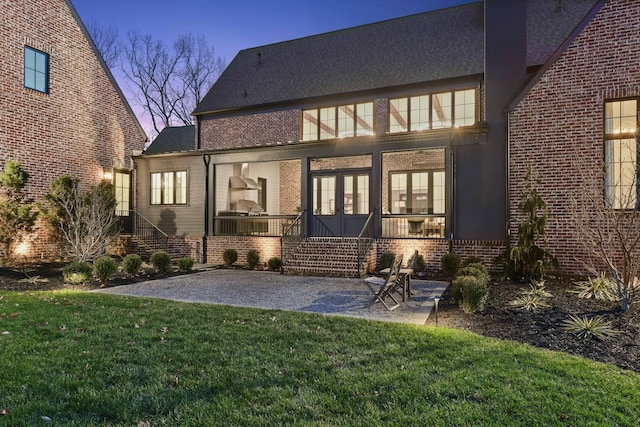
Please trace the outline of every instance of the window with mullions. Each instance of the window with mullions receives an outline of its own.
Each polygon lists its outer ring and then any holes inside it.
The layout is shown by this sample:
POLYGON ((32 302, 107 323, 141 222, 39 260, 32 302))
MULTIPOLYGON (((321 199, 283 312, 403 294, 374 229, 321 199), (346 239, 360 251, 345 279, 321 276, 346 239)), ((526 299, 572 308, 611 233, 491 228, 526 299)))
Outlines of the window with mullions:
POLYGON ((373 102, 363 103, 304 110, 302 116, 302 141, 310 141, 369 135, 373 135, 373 102))
POLYGON ((186 171, 151 173, 151 196, 150 201, 151 205, 162 205, 187 204, 187 175, 186 171))
POLYGON ((32 48, 28 46, 24 46, 24 87, 35 90, 44 93, 49 93, 49 56, 48 54, 32 48))
POLYGON ((390 197, 389 204, 392 214, 407 214, 411 213, 434 214, 445 214, 445 178, 444 171, 440 170, 430 170, 428 171, 413 171, 391 172, 389 181, 390 189, 389 193, 390 197))
POLYGON ((446 128, 473 125, 476 121, 476 89, 467 89, 458 91, 427 94, 416 96, 392 99, 389 102, 389 133, 395 133, 446 128))
POLYGON ((638 99, 628 99, 626 100, 610 101, 605 103, 605 139, 604 144, 606 172, 605 189, 607 204, 614 209, 638 209, 638 170, 637 166, 638 150, 637 136, 638 120, 638 99))

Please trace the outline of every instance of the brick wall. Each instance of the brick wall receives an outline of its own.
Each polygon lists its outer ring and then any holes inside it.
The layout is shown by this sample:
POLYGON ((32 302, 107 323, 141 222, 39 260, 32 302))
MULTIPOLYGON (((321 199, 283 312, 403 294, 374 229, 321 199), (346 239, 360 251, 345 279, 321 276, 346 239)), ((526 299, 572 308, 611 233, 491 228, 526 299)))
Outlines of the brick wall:
POLYGON ((80 178, 86 186, 98 183, 105 169, 110 169, 114 166, 129 167, 131 151, 143 149, 145 138, 135 118, 126 107, 124 101, 109 79, 64 0, 39 0, 0 1, 0 14, 2 21, 0 28, 0 151, 0 169, 8 159, 17 159, 31 176, 25 191, 32 197, 40 199, 54 179, 64 174, 71 174, 80 178), (50 54, 49 95, 23 88, 23 52, 25 44, 50 54))
MULTIPOLYGON (((603 105, 607 98, 640 95, 640 2, 633 0, 609 0, 595 17, 511 113, 510 154, 510 212, 515 216, 520 197, 524 190, 524 178, 528 164, 534 164, 541 183, 539 190, 548 206, 550 217, 547 229, 549 248, 559 259, 562 268, 569 272, 581 271, 585 254, 576 240, 569 220, 571 209, 570 202, 572 194, 579 194, 584 191, 574 159, 588 161, 596 174, 603 169, 603 105)), ((595 181, 602 184, 604 178, 601 174, 595 181)), ((518 237, 514 226, 511 236, 518 237)))
POLYGON ((298 214, 301 207, 300 183, 301 165, 301 160, 291 160, 289 161, 280 161, 280 204, 279 211, 281 215, 291 215, 298 214))

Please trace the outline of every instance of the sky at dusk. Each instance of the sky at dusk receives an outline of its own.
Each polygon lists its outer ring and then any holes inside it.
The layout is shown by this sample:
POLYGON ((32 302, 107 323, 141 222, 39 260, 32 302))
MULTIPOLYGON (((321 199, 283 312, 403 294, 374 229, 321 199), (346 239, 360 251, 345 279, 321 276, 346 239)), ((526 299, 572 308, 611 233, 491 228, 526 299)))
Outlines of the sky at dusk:
MULTIPOLYGON (((106 0, 70 0, 87 27, 93 22, 117 29, 121 38, 125 39, 127 31, 135 30, 142 34, 150 34, 170 44, 180 35, 190 33, 196 36, 203 35, 214 48, 217 56, 229 63, 239 50, 337 30, 384 20, 472 2, 473 0, 328 0, 321 1, 301 0, 106 0)), ((127 96, 127 88, 115 69, 113 73, 127 96)), ((147 127, 132 100, 128 97, 143 126, 147 127)))

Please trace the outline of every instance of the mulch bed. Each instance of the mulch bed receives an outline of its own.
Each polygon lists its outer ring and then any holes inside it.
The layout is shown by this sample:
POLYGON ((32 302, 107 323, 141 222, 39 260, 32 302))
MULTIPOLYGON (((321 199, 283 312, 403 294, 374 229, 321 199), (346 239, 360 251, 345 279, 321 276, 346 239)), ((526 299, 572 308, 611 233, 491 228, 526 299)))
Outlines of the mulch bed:
MULTIPOLYGON (((438 317, 438 325, 453 328, 470 331, 481 335, 525 343, 538 347, 573 354, 594 360, 616 365, 622 368, 640 372, 640 307, 633 303, 629 312, 621 312, 618 303, 579 298, 571 291, 574 282, 566 278, 556 277, 545 280, 545 290, 554 296, 544 299, 548 306, 529 311, 514 307, 511 303, 517 298, 520 291, 528 288, 528 284, 516 284, 500 280, 493 281, 489 286, 489 292, 485 308, 481 312, 470 315, 463 312, 454 301, 448 288, 439 304, 438 317), (583 338, 563 330, 562 324, 570 315, 589 316, 599 315, 612 322, 613 328, 620 332, 618 336, 603 341, 593 337, 583 338)), ((436 323, 436 316, 432 313, 427 323, 432 325, 436 323)))
MULTIPOLYGON (((469 331, 486 336, 517 341, 552 350, 564 352, 615 365, 622 368, 640 372, 640 307, 638 303, 631 305, 631 310, 625 313, 621 312, 617 303, 583 299, 570 292, 572 281, 561 276, 546 279, 545 290, 554 295, 545 300, 549 306, 531 312, 516 308, 511 304, 521 290, 529 288, 527 284, 516 284, 496 279, 490 285, 486 306, 482 312, 471 315, 465 314, 453 300, 449 287, 439 303, 438 326, 449 327, 469 331), (602 341, 591 337, 584 339, 563 330, 562 324, 571 314, 582 316, 600 315, 611 321, 614 328, 621 332, 617 337, 602 341)), ((73 289, 64 283, 61 271, 65 264, 48 263, 39 265, 30 265, 19 268, 0 267, 0 290, 23 291, 73 289)), ((75 289, 93 289, 162 278, 184 273, 175 271, 167 274, 160 274, 147 270, 134 278, 116 277, 104 283, 95 282, 75 289)), ((436 325, 436 317, 433 312, 426 324, 436 325)))

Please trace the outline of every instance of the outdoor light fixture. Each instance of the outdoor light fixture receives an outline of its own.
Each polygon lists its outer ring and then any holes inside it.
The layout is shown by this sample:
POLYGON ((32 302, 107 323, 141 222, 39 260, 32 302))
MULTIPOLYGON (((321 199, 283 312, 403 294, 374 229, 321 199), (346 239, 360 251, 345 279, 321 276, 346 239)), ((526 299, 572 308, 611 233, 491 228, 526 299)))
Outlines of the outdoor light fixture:
POLYGON ((111 181, 113 178, 113 172, 110 170, 106 170, 106 168, 103 172, 103 179, 111 181))
POLYGON ((438 325, 438 310, 439 302, 441 298, 439 296, 435 296, 437 297, 434 297, 435 309, 435 321, 437 327, 438 325))

